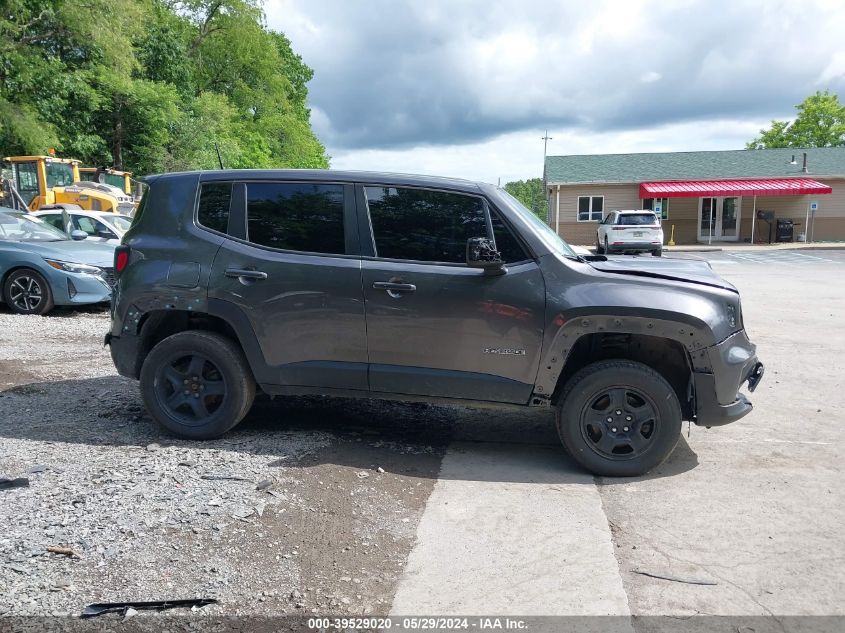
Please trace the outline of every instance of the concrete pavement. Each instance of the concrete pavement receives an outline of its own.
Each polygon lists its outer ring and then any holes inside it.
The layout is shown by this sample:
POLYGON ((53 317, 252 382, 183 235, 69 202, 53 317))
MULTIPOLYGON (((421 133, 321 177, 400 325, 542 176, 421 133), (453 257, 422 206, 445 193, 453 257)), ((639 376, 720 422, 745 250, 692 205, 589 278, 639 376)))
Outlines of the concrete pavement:
MULTIPOLYGON (((820 257, 751 259, 733 257, 728 253, 699 253, 680 257, 711 258, 720 273, 741 289, 745 324, 768 371, 754 396, 755 412, 733 425, 709 430, 693 426, 666 463, 642 479, 596 480, 580 473, 556 447, 468 442, 453 444, 444 459, 440 475, 417 529, 417 539, 395 597, 392 613, 564 615, 611 613, 622 615, 740 615, 744 616, 845 615, 845 541, 840 536, 845 519, 844 464, 840 450, 845 411, 840 395, 845 389, 845 287, 841 274, 845 253, 830 253, 820 257)), ((631 619, 634 629, 647 628, 643 620, 631 619)))

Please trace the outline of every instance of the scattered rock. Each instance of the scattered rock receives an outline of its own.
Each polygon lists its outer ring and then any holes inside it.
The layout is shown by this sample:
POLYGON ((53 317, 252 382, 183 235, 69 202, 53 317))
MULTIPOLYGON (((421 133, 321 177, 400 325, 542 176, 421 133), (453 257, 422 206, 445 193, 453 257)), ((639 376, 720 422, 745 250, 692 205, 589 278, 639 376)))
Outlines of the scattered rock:
POLYGON ((158 451, 162 448, 160 444, 154 442, 152 443, 151 443, 146 446, 146 450, 150 452, 154 452, 158 451))

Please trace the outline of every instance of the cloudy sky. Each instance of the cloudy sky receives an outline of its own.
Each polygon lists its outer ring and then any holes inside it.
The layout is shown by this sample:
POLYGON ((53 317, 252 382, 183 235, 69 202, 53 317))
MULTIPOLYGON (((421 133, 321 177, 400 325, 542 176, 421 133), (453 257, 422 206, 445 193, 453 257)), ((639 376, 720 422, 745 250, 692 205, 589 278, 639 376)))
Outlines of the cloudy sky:
POLYGON ((845 98, 845 0, 624 0, 620 1, 480 0, 266 0, 268 26, 286 33, 316 76, 309 85, 313 126, 332 157, 332 167, 450 175, 501 183, 542 175, 543 131, 550 130, 549 155, 740 148, 773 118, 791 118, 795 105, 817 90, 829 89, 845 98))

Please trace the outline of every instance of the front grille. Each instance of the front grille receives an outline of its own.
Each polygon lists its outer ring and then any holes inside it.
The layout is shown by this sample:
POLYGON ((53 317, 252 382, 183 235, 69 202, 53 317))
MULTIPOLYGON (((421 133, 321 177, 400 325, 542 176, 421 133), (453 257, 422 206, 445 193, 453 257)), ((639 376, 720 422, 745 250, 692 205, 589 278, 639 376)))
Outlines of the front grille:
POLYGON ((113 288, 116 286, 117 280, 114 268, 109 267, 107 268, 102 268, 104 275, 103 275, 109 286, 113 288))

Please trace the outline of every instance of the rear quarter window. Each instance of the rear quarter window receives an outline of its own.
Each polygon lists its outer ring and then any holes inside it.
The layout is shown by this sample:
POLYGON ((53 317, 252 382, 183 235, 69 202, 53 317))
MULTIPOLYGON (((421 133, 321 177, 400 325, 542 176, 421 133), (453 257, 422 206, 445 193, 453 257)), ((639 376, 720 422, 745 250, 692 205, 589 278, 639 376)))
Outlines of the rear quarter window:
POLYGON ((223 233, 227 232, 232 194, 232 183, 206 183, 201 187, 197 219, 200 225, 206 228, 223 233))

